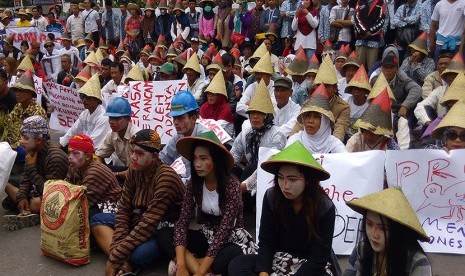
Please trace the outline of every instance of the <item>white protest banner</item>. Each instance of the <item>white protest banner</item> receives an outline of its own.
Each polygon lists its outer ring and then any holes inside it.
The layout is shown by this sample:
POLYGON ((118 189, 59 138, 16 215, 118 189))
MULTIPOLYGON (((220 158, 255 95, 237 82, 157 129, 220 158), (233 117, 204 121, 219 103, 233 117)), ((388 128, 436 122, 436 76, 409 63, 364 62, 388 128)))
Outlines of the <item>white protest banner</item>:
POLYGON ((223 144, 231 140, 232 139, 230 135, 224 130, 218 122, 212 119, 206 119, 200 118, 196 121, 205 127, 213 131, 220 141, 223 144))
POLYGON ((55 107, 51 115, 50 120, 50 128, 66 132, 73 124, 78 118, 80 114, 84 111, 84 107, 78 95, 77 90, 66 86, 60 85, 54 82, 48 81, 50 82, 46 82, 46 86, 51 104, 55 107))
MULTIPOLYGON (((38 28, 34 27, 5 27, 6 37, 11 37, 13 41, 14 47, 20 49, 20 45, 22 41, 28 41, 29 45, 32 42, 39 42, 43 44, 47 38, 48 32, 41 32, 38 28)), ((60 44, 61 42, 61 33, 53 32, 55 39, 55 43, 60 44)))
MULTIPOLYGON (((348 207, 345 202, 382 190, 383 186, 384 172, 384 151, 367 151, 369 152, 351 153, 323 154, 315 154, 314 156, 331 175, 330 179, 320 183, 323 188, 335 205, 337 211, 336 215, 333 244, 333 249, 336 254, 343 255, 350 255, 356 244, 359 226, 362 216, 348 207)), ((259 167, 257 184, 257 215, 256 219, 257 231, 257 241, 258 237, 260 220, 263 197, 267 189, 273 185, 273 175, 266 173, 259 167)), ((260 148, 259 153, 259 166, 263 160, 267 160, 271 156, 277 153, 277 150, 271 150, 267 148, 260 148)))
POLYGON ((44 70, 47 77, 52 78, 56 83, 58 73, 62 70, 61 62, 62 54, 61 55, 57 55, 49 57, 43 57, 41 61, 44 70))
POLYGON ((160 136, 162 144, 166 144, 177 132, 174 128, 172 119, 169 115, 171 102, 172 97, 180 90, 185 90, 187 86, 185 80, 173 80, 171 81, 156 81, 144 82, 142 81, 130 82, 129 92, 122 96, 128 99, 132 110, 132 122, 140 128, 145 129, 149 128, 155 130, 160 136))
POLYGON ((385 167, 389 186, 400 186, 415 211, 425 231, 430 238, 429 242, 420 242, 426 252, 447 253, 465 254, 465 222, 464 218, 465 200, 465 150, 454 150, 449 154, 442 150, 409 150, 407 151, 387 151, 385 167))
POLYGON ((0 194, 3 198, 4 189, 10 175, 15 159, 16 158, 17 152, 11 149, 10 145, 6 142, 0 142, 0 157, 1 155, 0 162, 0 194))
POLYGON ((169 166, 175 170, 178 175, 185 175, 186 173, 186 167, 183 161, 183 157, 182 156, 178 158, 169 166))

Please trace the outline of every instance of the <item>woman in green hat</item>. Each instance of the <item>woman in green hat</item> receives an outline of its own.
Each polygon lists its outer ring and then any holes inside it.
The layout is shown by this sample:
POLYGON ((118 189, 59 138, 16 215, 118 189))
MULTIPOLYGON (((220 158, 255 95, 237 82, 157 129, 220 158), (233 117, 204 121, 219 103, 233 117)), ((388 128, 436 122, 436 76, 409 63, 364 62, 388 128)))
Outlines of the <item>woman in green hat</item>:
MULTIPOLYGON (((262 169, 274 175, 274 186, 268 189, 264 195, 259 233, 259 244, 258 255, 250 255, 237 257, 229 264, 229 275, 319 275, 327 275, 332 255, 332 246, 335 218, 335 206, 320 185, 320 181, 328 179, 330 176, 313 157, 303 144, 297 141, 274 156, 261 164, 262 169)), ((334 268, 339 265, 333 262, 334 268)))
POLYGON ((389 188, 384 190, 346 203, 350 208, 363 215, 361 237, 356 247, 349 258, 349 266, 343 276, 358 275, 401 276, 403 275, 416 276, 428 276, 432 275, 431 268, 428 258, 418 242, 420 240, 425 242, 429 242, 429 237, 424 231, 414 211, 400 188, 389 188))
POLYGON ((204 275, 209 272, 226 275, 228 270, 228 264, 234 257, 245 254, 254 254, 256 248, 251 236, 243 227, 243 217, 240 184, 237 178, 230 172, 234 165, 234 159, 212 131, 208 131, 195 136, 191 136, 180 139, 175 145, 180 154, 191 162, 191 179, 187 187, 185 198, 182 204, 181 216, 176 224, 174 232, 168 229, 158 234, 158 241, 163 251, 172 259, 177 260, 171 262, 168 271, 168 275, 204 275), (196 213, 197 224, 203 225, 200 230, 189 229, 189 224, 196 213))

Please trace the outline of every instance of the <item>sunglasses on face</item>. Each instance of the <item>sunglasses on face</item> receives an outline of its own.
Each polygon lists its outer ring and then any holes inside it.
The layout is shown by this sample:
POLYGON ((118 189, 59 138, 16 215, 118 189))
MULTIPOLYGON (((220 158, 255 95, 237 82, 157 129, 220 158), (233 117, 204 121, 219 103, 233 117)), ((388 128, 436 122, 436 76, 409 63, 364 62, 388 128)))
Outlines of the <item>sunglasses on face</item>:
POLYGON ((82 93, 79 93, 79 98, 82 100, 89 98, 90 97, 82 93))
POLYGON ((459 134, 455 131, 450 131, 446 133, 446 139, 448 140, 452 140, 452 141, 457 139, 458 138, 459 138, 461 142, 465 142, 465 132, 464 132, 460 134, 459 134))

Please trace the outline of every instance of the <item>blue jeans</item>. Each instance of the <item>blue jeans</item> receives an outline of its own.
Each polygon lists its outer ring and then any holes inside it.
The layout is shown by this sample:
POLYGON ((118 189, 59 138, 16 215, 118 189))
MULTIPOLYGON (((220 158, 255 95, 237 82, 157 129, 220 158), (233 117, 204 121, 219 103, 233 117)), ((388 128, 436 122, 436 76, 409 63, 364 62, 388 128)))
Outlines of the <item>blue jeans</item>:
MULTIPOLYGON (((130 259, 131 263, 132 263, 143 269, 149 268, 153 266, 155 262, 160 256, 160 248, 156 240, 158 230, 151 238, 143 243, 134 250, 131 255, 130 259)), ((115 218, 116 214, 108 213, 100 213, 93 216, 90 221, 90 227, 101 225, 105 225, 114 229, 115 222, 115 218)))

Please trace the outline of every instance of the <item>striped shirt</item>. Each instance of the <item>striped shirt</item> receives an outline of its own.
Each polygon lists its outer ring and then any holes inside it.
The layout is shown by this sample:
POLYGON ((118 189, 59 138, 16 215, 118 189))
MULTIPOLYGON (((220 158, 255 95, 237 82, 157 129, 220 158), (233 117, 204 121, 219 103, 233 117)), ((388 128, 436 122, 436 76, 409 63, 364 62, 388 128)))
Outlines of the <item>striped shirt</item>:
POLYGON ((121 188, 119 183, 112 171, 102 163, 92 160, 86 169, 82 171, 70 168, 66 177, 66 181, 76 185, 82 185, 87 187, 86 193, 88 201, 89 207, 91 207, 99 203, 112 202, 116 202, 119 200, 121 193, 121 188))
POLYGON ((47 144, 37 152, 37 160, 36 164, 30 165, 26 164, 24 168, 24 174, 22 178, 17 196, 17 202, 23 199, 27 199, 31 196, 41 196, 43 192, 44 183, 49 180, 64 179, 67 173, 69 165, 68 158, 64 151, 56 147, 47 144))
POLYGON ((160 162, 152 167, 152 173, 147 181, 141 171, 134 171, 130 166, 126 181, 123 188, 123 193, 118 205, 118 209, 115 220, 115 230, 110 252, 109 261, 115 266, 119 265, 128 260, 131 253, 139 246, 148 240, 153 236, 161 222, 169 222, 173 223, 178 220, 185 191, 183 184, 177 173, 170 167, 160 162))

